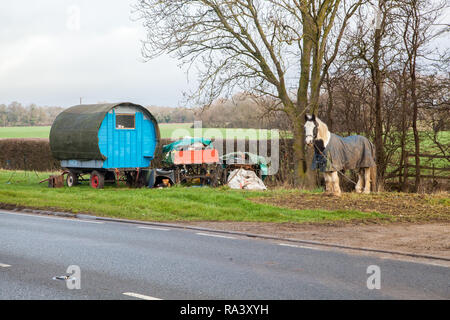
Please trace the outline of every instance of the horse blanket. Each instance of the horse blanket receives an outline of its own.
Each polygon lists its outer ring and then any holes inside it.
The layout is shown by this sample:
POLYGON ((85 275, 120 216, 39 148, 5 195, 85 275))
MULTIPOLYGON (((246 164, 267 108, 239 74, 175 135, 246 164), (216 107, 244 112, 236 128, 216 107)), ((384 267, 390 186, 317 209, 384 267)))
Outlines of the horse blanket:
POLYGON ((374 147, 368 139, 362 136, 357 135, 346 137, 341 137, 330 132, 330 138, 329 142, 322 152, 326 156, 324 157, 315 146, 315 151, 312 166, 312 170, 318 169, 322 172, 348 170, 371 167, 375 166, 375 152, 374 147))

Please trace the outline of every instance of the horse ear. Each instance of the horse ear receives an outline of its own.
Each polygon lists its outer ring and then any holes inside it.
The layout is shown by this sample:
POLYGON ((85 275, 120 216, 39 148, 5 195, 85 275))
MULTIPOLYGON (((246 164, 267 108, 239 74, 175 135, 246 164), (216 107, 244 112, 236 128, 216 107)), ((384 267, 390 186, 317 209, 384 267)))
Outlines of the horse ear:
POLYGON ((311 120, 313 121, 317 121, 316 120, 315 114, 312 114, 311 120))
POLYGON ((309 117, 306 113, 305 115, 305 121, 306 123, 309 119, 309 117))

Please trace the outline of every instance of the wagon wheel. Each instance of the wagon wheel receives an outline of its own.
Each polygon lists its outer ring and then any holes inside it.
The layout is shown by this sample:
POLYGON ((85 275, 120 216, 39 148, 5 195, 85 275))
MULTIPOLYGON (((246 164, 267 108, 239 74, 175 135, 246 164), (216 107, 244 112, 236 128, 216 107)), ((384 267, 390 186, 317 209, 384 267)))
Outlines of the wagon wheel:
POLYGON ((222 181, 222 177, 223 173, 222 172, 223 170, 222 165, 219 164, 218 163, 212 171, 212 175, 211 186, 213 187, 217 187, 222 181))
POLYGON ((93 188, 98 189, 102 189, 104 186, 104 174, 95 170, 91 173, 90 182, 90 186, 93 188))
POLYGON ((116 175, 115 172, 111 171, 107 171, 104 176, 104 178, 105 182, 110 183, 117 183, 116 175))
POLYGON ((79 183, 78 174, 74 173, 73 171, 69 171, 66 178, 66 183, 68 187, 72 187, 78 185, 79 183))
POLYGON ((227 182, 228 174, 228 167, 224 167, 226 168, 222 170, 221 181, 222 185, 226 185, 228 181, 227 182))
POLYGON ((181 175, 179 167, 175 167, 174 172, 174 177, 175 181, 174 182, 175 184, 179 184, 181 181, 181 175))
POLYGON ((208 173, 207 169, 203 167, 201 167, 197 173, 203 177, 200 177, 200 184, 203 185, 209 184, 208 183, 209 179, 210 180, 208 176, 207 178, 208 173))
POLYGON ((126 173, 125 171, 125 178, 127 187, 131 187, 133 186, 134 178, 133 174, 132 173, 127 171, 126 173))
POLYGON ((126 183, 129 188, 139 188, 144 186, 146 181, 146 178, 143 172, 131 171, 127 172, 126 173, 126 183), (136 175, 140 174, 139 175, 139 176, 136 175))
POLYGON ((145 186, 146 184, 146 176, 144 172, 139 172, 139 174, 137 182, 135 182, 135 187, 137 188, 141 188, 145 186))

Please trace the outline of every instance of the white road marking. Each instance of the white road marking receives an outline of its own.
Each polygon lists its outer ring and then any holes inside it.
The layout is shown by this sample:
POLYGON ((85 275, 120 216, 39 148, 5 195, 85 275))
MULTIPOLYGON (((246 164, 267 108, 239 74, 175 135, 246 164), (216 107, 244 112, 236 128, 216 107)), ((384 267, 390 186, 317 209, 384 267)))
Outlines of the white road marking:
POLYGON ((205 236, 216 237, 221 238, 232 239, 236 239, 236 238, 228 236, 218 235, 214 234, 202 233, 195 233, 198 235, 205 236))
POLYGON ((427 264, 440 267, 449 268, 450 268, 450 266, 436 263, 424 263, 427 264))
POLYGON ((161 299, 149 296, 136 293, 130 292, 124 292, 123 295, 130 296, 132 297, 141 299, 146 300, 163 300, 161 299))
POLYGON ((79 220, 75 220, 73 221, 82 222, 89 223, 100 224, 104 224, 104 222, 96 221, 81 220, 77 219, 79 220))
POLYGON ((167 231, 171 230, 166 228, 152 227, 148 227, 140 226, 136 228, 143 229, 156 230, 163 231, 167 231))
MULTIPOLYGON (((429 265, 447 268, 450 268, 450 266, 448 265, 432 262, 420 261, 416 261, 409 259, 405 259, 393 258, 389 256, 379 256, 380 259, 395 261, 399 261, 404 262, 413 263, 425 265, 429 265)), ((305 246, 290 244, 282 243, 277 244, 281 246, 300 248, 315 250, 322 251, 327 249, 323 249, 305 246)))
POLYGON ((428 261, 415 261, 411 259, 399 258, 393 258, 386 256, 381 256, 380 259, 386 260, 390 260, 404 262, 418 264, 424 265, 428 265, 446 268, 450 268, 450 265, 445 265, 445 264, 428 261))
POLYGON ((34 217, 39 218, 56 220, 63 221, 82 222, 92 223, 99 224, 104 224, 104 222, 92 221, 82 220, 74 218, 60 217, 50 217, 37 214, 32 214, 16 213, 1 211, 0 210, 0 214, 6 214, 18 216, 34 217))
POLYGON ((11 265, 0 263, 0 267, 5 268, 11 267, 11 265))
POLYGON ((291 244, 279 243, 280 247, 281 246, 293 247, 306 249, 317 250, 322 250, 317 248, 307 246, 295 245, 291 244))

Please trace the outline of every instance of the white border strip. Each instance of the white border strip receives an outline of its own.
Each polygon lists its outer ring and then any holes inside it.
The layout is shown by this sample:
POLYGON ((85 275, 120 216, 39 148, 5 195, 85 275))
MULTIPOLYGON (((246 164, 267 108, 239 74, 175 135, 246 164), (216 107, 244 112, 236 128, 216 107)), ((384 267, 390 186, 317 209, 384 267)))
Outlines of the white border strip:
POLYGON ((281 246, 292 247, 306 249, 322 251, 322 249, 317 248, 313 247, 297 245, 282 243, 277 244, 281 246))
POLYGON ((163 300, 161 299, 149 296, 136 293, 130 292, 124 292, 123 295, 124 295, 140 299, 147 300, 163 300))
POLYGON ((37 214, 15 213, 3 211, 0 210, 0 214, 6 214, 10 215, 19 216, 33 217, 47 219, 63 221, 80 222, 92 223, 97 224, 104 224, 104 222, 96 221, 81 220, 81 219, 62 217, 53 217, 45 216, 38 214, 37 214))
POLYGON ((204 236, 215 237, 219 238, 232 239, 236 239, 236 238, 228 236, 219 235, 215 234, 201 233, 195 233, 198 235, 204 236))
POLYGON ((154 227, 150 227, 140 226, 136 228, 141 229, 146 229, 153 230, 166 231, 170 231, 170 229, 164 228, 154 227))
POLYGON ((0 263, 0 267, 5 268, 11 267, 11 265, 0 263))

